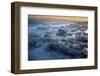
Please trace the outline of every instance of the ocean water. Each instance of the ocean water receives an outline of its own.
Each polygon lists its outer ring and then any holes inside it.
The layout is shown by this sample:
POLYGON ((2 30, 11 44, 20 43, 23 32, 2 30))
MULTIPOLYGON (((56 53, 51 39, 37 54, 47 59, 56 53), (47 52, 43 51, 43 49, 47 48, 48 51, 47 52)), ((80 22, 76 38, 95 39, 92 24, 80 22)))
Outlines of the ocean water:
MULTIPOLYGON (((32 24, 29 24, 28 33, 28 60, 43 60, 58 59, 73 59, 82 58, 86 58, 88 57, 87 53, 88 54, 86 49, 88 48, 86 44, 88 43, 87 39, 87 35, 85 39, 83 38, 84 41, 82 41, 81 37, 75 37, 73 40, 72 36, 68 37, 69 35, 66 33, 65 33, 64 37, 62 34, 61 36, 57 35, 59 32, 59 28, 60 30, 62 25, 64 27, 67 25, 65 24, 59 24, 61 25, 57 24, 53 25, 49 28, 49 26, 47 25, 51 25, 51 24, 46 25, 48 26, 44 25, 46 26, 42 25, 41 24, 41 28, 39 25, 36 25, 32 26, 32 24), (51 31, 48 30, 51 29, 51 31), (84 52, 85 50, 85 54, 84 52)), ((68 32, 70 29, 68 30, 64 29, 65 32, 68 32)), ((84 27, 82 28, 86 28, 86 29, 88 28, 84 27)), ((69 23, 66 24, 69 25, 69 23)))

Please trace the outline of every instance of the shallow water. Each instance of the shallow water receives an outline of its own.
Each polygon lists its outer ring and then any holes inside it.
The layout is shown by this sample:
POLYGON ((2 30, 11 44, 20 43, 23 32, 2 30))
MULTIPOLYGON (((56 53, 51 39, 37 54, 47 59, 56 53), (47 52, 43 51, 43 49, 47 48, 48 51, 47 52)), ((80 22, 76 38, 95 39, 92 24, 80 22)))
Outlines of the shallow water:
MULTIPOLYGON (((70 59, 83 58, 87 58, 87 54, 86 56, 83 52, 81 55, 81 51, 82 49, 80 50, 75 48, 67 47, 69 45, 62 45, 62 43, 64 43, 65 42, 61 41, 60 40, 61 44, 57 45, 55 48, 59 48, 60 46, 58 45, 64 46, 65 46, 64 48, 60 49, 55 49, 57 50, 51 49, 49 49, 48 45, 49 47, 49 45, 52 41, 53 40, 49 41, 45 39, 45 37, 43 37, 48 30, 49 29, 44 28, 46 29, 41 28, 43 29, 38 28, 40 29, 35 28, 37 27, 35 26, 36 27, 32 26, 29 26, 29 27, 28 31, 29 30, 28 34, 29 32, 28 38, 28 42, 29 40, 28 45, 28 60, 43 60, 58 59, 70 59), (41 35, 43 40, 44 38, 45 40, 47 41, 46 42, 42 40, 41 41, 41 35), (34 36, 35 32, 37 37, 34 37, 34 36), (38 37, 39 35, 40 37, 38 37)), ((59 37, 57 36, 56 35, 57 31, 58 33, 59 27, 56 26, 52 28, 52 33, 51 33, 47 35, 51 37, 48 38, 53 39, 53 37, 51 35, 55 36, 56 39, 58 37, 58 43, 59 41, 59 37)), ((67 39, 65 41, 66 43, 64 44, 69 44, 67 43, 73 42, 70 38, 69 41, 68 42, 66 41, 67 39)), ((79 42, 75 41, 76 40, 78 39, 76 39, 74 40, 74 44, 78 44, 79 42)), ((71 43, 70 47, 71 46, 74 45, 71 43)), ((67 31, 71 30, 69 29, 70 30, 65 30, 67 31)), ((85 43, 83 42, 81 42, 81 43, 85 43)), ((66 38, 68 38, 67 36, 66 38)), ((73 37, 69 37, 71 38, 73 37)))

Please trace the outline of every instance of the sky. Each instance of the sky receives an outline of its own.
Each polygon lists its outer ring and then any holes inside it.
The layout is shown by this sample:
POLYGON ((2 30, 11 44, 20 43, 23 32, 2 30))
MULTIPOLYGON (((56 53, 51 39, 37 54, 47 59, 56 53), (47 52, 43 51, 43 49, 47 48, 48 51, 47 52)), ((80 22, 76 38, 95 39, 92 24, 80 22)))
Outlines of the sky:
POLYGON ((35 20, 40 20, 53 21, 64 21, 68 22, 66 21, 75 22, 88 22, 88 18, 86 17, 82 17, 68 16, 56 16, 50 15, 52 16, 48 15, 28 15, 28 18, 32 20, 32 19, 35 20))

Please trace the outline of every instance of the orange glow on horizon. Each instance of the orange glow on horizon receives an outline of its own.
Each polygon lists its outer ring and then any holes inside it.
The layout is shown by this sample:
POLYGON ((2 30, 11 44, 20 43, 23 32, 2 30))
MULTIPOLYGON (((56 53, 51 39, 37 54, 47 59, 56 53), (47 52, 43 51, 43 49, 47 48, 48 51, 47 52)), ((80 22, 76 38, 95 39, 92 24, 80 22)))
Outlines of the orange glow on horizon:
POLYGON ((51 21, 56 20, 61 21, 59 20, 64 21, 79 22, 83 22, 87 23, 88 22, 88 18, 87 17, 83 17, 71 16, 55 16, 51 15, 53 16, 47 15, 29 15, 28 18, 35 19, 39 19, 50 20, 51 21))

